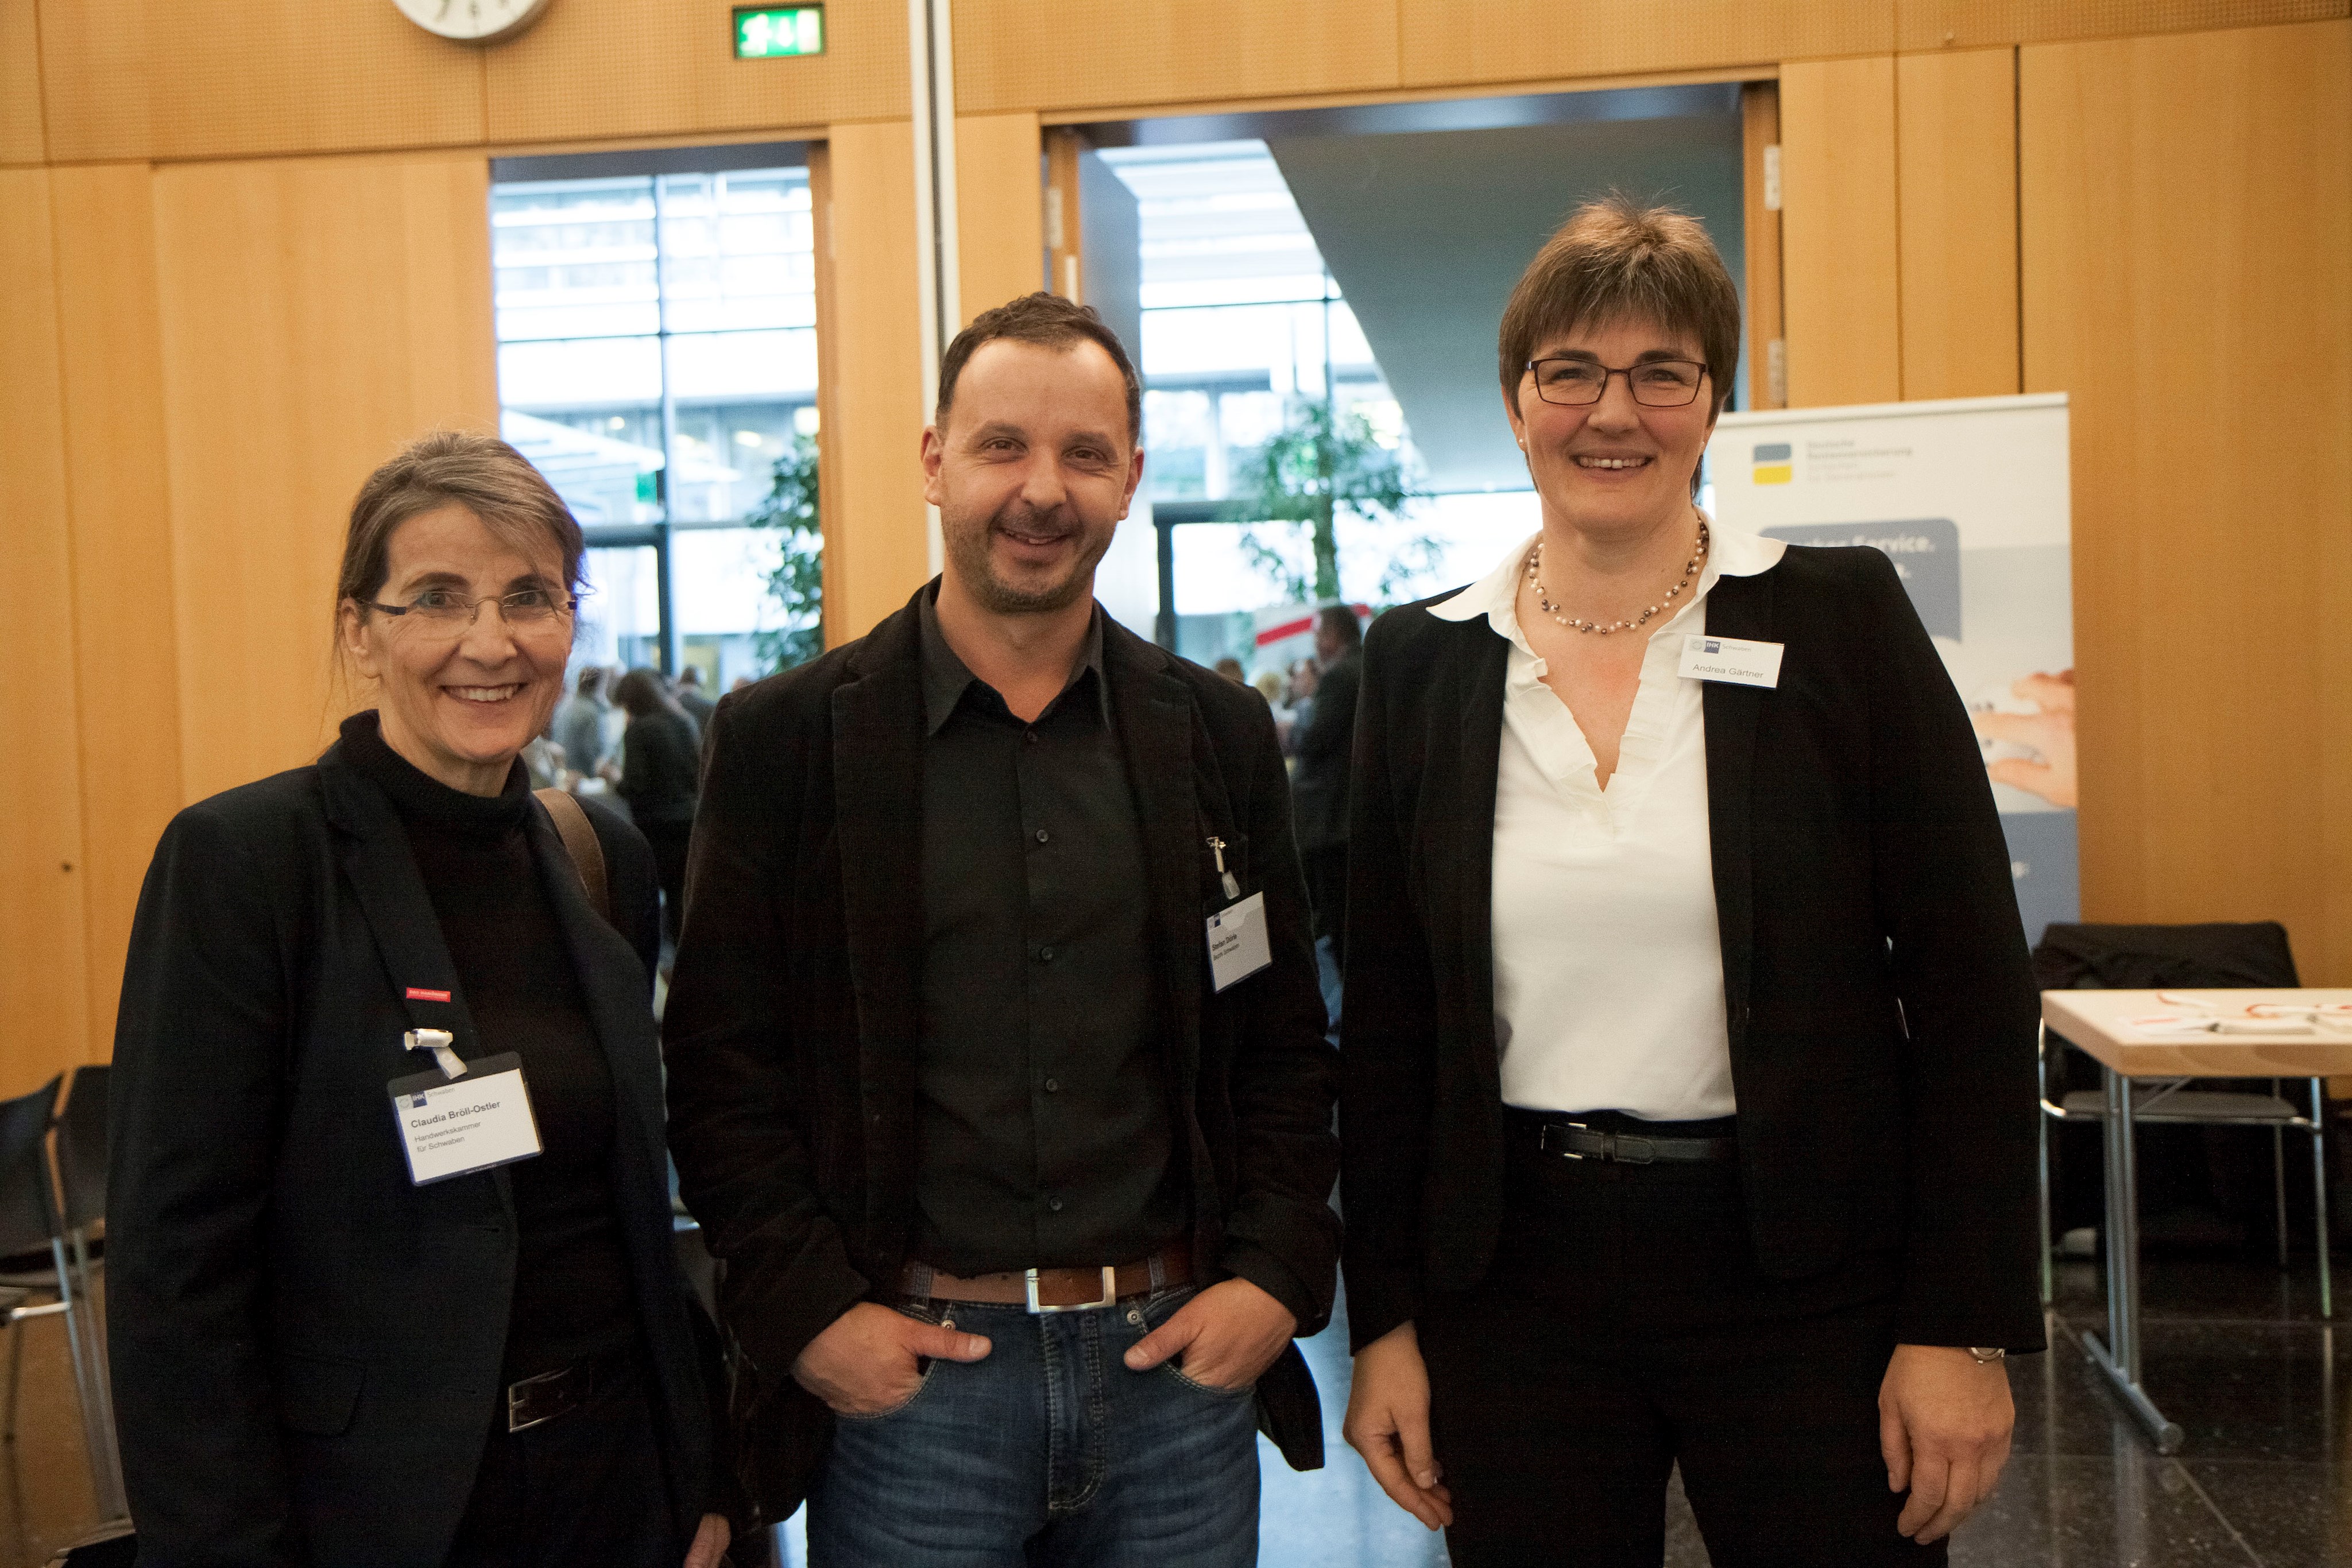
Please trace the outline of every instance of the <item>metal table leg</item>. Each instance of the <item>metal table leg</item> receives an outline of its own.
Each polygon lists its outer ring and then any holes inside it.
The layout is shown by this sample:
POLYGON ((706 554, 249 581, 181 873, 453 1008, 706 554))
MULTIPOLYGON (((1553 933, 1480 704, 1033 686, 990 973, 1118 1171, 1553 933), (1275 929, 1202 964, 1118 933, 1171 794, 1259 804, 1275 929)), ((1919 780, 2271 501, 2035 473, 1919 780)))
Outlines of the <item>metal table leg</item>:
POLYGON ((2317 1238, 2317 1260, 2322 1319, 2332 1318, 2332 1279, 2327 1166, 2325 1138, 2326 1127, 2326 1090, 2325 1078, 2314 1077, 2310 1082, 2313 1103, 2311 1142, 2315 1170, 2315 1188, 2317 1238))
POLYGON ((2159 1453, 2175 1453, 2183 1443, 2185 1432, 2158 1411, 2141 1385, 2136 1171, 2129 1079, 2102 1065, 2105 1113, 2103 1127, 2106 1186, 2107 1342, 2084 1330, 2082 1347, 2105 1375, 2111 1389, 2148 1433, 2159 1453))

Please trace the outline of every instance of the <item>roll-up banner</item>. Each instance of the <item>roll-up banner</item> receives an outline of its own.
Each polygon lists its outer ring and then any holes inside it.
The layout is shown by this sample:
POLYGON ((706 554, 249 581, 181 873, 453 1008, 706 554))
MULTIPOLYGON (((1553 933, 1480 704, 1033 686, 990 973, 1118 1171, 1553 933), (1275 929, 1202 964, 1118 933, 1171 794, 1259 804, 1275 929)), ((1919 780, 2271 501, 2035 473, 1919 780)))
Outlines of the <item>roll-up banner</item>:
POLYGON ((2038 943, 2045 925, 2079 919, 2067 398, 2063 393, 1725 414, 1707 450, 1713 510, 1720 525, 1804 546, 1872 546, 1889 555, 1971 716, 2010 851, 2012 878, 2029 942, 2038 943))

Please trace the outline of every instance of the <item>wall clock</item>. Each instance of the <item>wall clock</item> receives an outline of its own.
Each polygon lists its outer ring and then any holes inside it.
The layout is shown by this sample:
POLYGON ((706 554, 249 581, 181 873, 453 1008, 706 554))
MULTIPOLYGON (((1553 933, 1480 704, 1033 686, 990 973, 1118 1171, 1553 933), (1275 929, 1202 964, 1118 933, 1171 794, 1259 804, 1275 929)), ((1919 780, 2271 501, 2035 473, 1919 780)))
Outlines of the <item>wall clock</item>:
POLYGON ((545 10, 551 0, 393 0, 400 12, 415 24, 442 37, 471 43, 488 43, 515 36, 530 26, 545 10))

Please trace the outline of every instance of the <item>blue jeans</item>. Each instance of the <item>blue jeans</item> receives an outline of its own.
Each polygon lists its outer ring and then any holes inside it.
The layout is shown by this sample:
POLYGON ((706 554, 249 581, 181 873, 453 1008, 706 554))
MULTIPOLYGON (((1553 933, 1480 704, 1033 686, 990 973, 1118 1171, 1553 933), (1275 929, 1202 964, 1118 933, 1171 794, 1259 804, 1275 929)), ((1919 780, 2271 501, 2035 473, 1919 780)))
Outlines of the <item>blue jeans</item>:
POLYGON ((906 1403, 874 1416, 837 1418, 832 1452, 809 1498, 807 1531, 811 1568, 1244 1568, 1256 1561, 1259 1486, 1254 1391, 1213 1389, 1188 1379, 1173 1364, 1139 1374, 1123 1365, 1125 1350, 1169 1318, 1193 1292, 1186 1287, 1108 1308, 1033 1315, 1021 1307, 936 1302, 899 1310, 989 1337, 992 1353, 979 1363, 929 1362, 919 1388, 906 1403))

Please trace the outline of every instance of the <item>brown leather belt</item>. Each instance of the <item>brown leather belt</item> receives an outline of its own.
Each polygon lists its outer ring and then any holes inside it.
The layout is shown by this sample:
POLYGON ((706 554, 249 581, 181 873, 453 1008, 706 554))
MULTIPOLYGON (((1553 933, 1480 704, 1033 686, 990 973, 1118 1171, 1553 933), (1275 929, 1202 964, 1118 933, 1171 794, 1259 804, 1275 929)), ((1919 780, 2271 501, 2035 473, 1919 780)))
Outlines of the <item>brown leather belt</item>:
POLYGON ((1142 1260, 1097 1269, 1055 1268, 995 1272, 970 1278, 958 1277, 912 1261, 902 1270, 900 1289, 908 1298, 1006 1305, 1023 1305, 1034 1313, 1108 1307, 1124 1300, 1192 1283, 1192 1275, 1189 1239, 1180 1239, 1142 1260))

